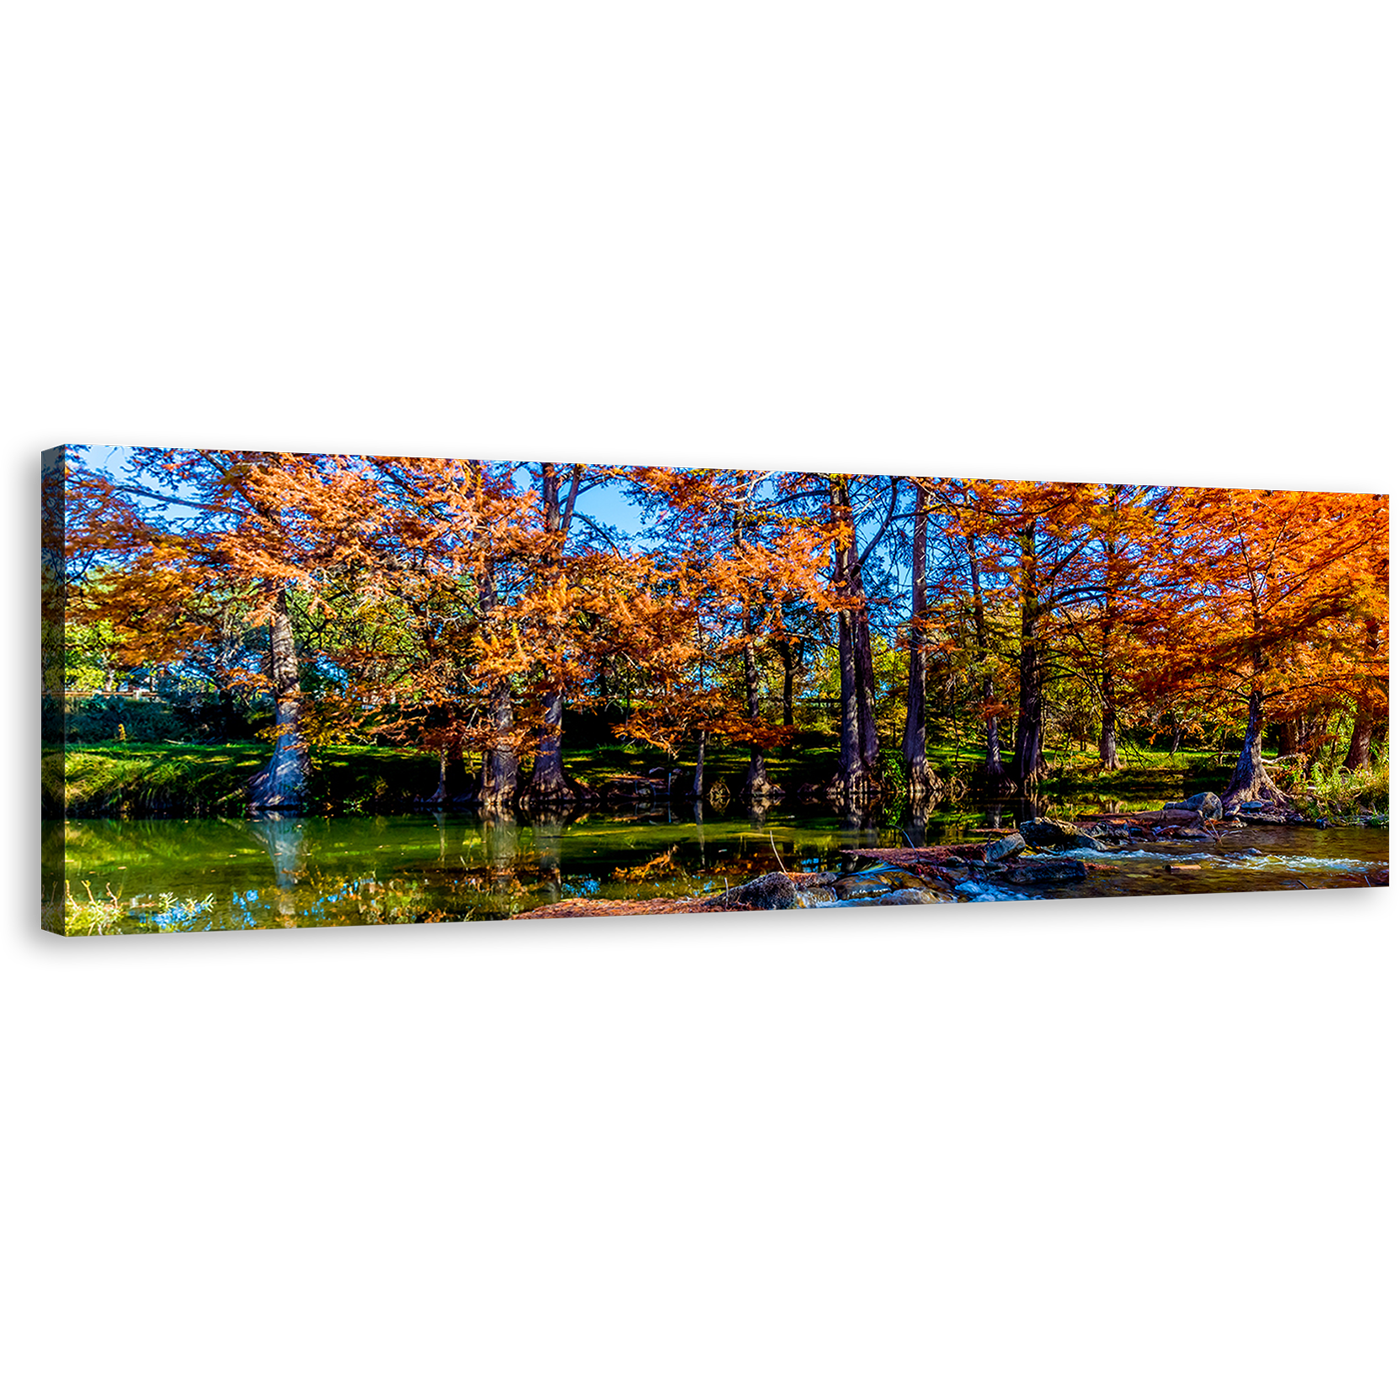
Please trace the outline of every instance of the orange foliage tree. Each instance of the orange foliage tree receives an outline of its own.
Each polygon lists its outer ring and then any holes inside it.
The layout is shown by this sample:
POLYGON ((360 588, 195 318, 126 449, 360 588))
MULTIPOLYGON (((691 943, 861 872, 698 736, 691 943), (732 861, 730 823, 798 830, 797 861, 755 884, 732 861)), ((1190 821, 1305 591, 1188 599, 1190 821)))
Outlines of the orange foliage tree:
POLYGON ((1387 583, 1388 500, 1383 496, 1291 491, 1184 488, 1172 491, 1163 543, 1161 605, 1154 623, 1158 682, 1227 696, 1244 714, 1242 747, 1224 797, 1231 802, 1286 800, 1265 766, 1262 748, 1266 723, 1295 710, 1310 694, 1331 690, 1373 701, 1385 672, 1380 640, 1388 628, 1387 583))
MULTIPOLYGON (((120 478, 100 471, 76 453, 69 475, 69 556, 91 561, 86 588, 80 584, 69 603, 74 612, 113 624, 126 657, 166 665, 200 642, 228 659, 227 604, 235 600, 247 626, 267 628, 265 682, 274 701, 274 749, 267 765, 252 781, 249 800, 257 807, 295 807, 304 800, 308 761, 303 692, 293 620, 294 600, 309 612, 317 608, 320 580, 368 554, 364 518, 377 499, 372 481, 341 457, 299 457, 294 454, 136 449, 120 478)), ((225 685, 251 684, 256 678, 225 660, 216 671, 225 685)))
POLYGON ((790 512, 770 479, 758 473, 647 468, 633 474, 634 494, 649 508, 664 542, 651 551, 644 624, 635 628, 642 645, 631 654, 644 678, 645 706, 629 720, 625 731, 674 755, 691 735, 697 744, 697 764, 689 792, 703 795, 706 748, 712 738, 749 746, 749 761, 741 792, 756 801, 777 791, 766 770, 765 751, 784 739, 789 731, 763 714, 759 656, 786 637, 785 609, 797 603, 829 608, 836 602, 822 580, 822 565, 833 534, 807 515, 790 512), (655 607, 657 597, 667 599, 664 609, 655 607))

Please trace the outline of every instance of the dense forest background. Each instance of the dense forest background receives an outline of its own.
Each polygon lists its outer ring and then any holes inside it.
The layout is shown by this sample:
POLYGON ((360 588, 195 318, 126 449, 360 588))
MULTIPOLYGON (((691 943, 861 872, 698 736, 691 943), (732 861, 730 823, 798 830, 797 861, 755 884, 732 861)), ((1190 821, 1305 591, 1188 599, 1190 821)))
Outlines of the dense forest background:
POLYGON ((1387 741, 1388 499, 1382 495, 496 461, 68 447, 50 467, 46 505, 61 531, 62 641, 48 637, 47 704, 65 707, 69 741, 259 741, 272 748, 247 774, 247 799, 260 808, 304 806, 318 756, 347 745, 424 752, 436 762, 421 801, 546 811, 594 796, 600 751, 633 776, 685 796, 731 795, 759 805, 784 793, 861 804, 892 795, 926 803, 961 781, 1026 795, 1071 754, 1081 770, 1107 776, 1193 744, 1229 756, 1228 799, 1278 801, 1320 769, 1363 773, 1387 741))

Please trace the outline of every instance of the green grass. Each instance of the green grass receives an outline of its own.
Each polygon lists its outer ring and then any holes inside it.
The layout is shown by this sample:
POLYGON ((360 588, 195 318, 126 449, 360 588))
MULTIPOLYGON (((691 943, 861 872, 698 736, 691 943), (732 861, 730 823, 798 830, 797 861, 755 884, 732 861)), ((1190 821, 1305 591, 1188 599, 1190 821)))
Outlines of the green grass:
MULTIPOLYGON (((66 752, 44 758, 44 806, 46 814, 93 815, 202 814, 237 813, 246 802, 248 782, 267 760, 271 746, 259 744, 110 743, 67 746, 66 752)), ((412 750, 358 745, 323 745, 313 748, 309 806, 322 810, 403 810, 428 797, 437 788, 437 756, 412 750)), ((1175 755, 1123 746, 1119 752, 1125 768, 1108 774, 1100 770, 1096 750, 1052 750, 1046 753, 1050 771, 1045 785, 1092 789, 1109 796, 1171 784, 1206 787, 1222 778, 1215 751, 1184 750, 1175 755)), ((593 788, 614 774, 644 774, 656 769, 682 771, 694 766, 693 746, 672 760, 656 750, 618 742, 565 753, 569 774, 593 788)), ((834 735, 804 730, 794 748, 767 754, 769 778, 790 793, 807 784, 825 784, 835 771, 840 753, 834 735)), ((706 762, 707 783, 720 779, 734 793, 742 782, 749 756, 745 746, 711 749, 706 762)), ((930 764, 941 773, 973 771, 984 757, 980 748, 933 742, 929 750, 930 764)), ((892 778, 895 774, 894 748, 889 750, 892 778)))
POLYGON ((65 805, 70 813, 176 810, 213 812, 230 808, 245 800, 248 781, 266 761, 269 747, 255 744, 116 744, 67 747, 61 777, 56 764, 45 768, 44 810, 61 811, 65 805))
MULTIPOLYGON (((44 809, 52 816, 66 809, 70 815, 108 813, 127 814, 236 812, 247 800, 248 782, 267 761, 271 746, 254 743, 221 744, 110 744, 67 747, 61 771, 56 761, 44 766, 44 809)), ((437 781, 437 759, 417 752, 362 746, 322 746, 313 752, 310 805, 352 810, 360 806, 401 807, 432 793, 437 781)))

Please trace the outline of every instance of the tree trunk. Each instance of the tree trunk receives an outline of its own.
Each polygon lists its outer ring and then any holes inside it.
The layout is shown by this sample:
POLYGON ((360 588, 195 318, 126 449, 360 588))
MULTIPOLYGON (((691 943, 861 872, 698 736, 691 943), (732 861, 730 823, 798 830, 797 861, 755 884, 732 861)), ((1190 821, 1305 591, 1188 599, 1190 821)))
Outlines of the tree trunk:
POLYGON ((876 711, 872 645, 863 584, 859 568, 853 557, 853 581, 862 605, 852 616, 852 637, 857 689, 857 706, 862 764, 869 779, 876 780, 879 770, 879 740, 876 711))
POLYGON ((1117 704, 1114 650, 1119 604, 1120 568, 1119 563, 1120 551, 1116 531, 1116 522, 1120 488, 1112 487, 1110 521, 1103 540, 1104 556, 1104 607, 1101 632, 1101 666, 1100 677, 1102 704, 1099 746, 1100 763, 1104 769, 1115 770, 1120 766, 1116 746, 1117 704))
MULTIPOLYGON (((760 717, 760 698, 759 679, 754 640, 754 616, 750 602, 746 600, 741 610, 742 666, 747 716, 752 726, 757 727, 760 717)), ((770 790, 763 751, 751 734, 749 764, 740 792, 747 800, 762 799, 770 790)), ((734 553, 738 558, 742 545, 743 510, 737 509, 733 512, 732 525, 734 553)))
POLYGON ((783 666, 783 688, 782 701, 784 726, 791 728, 795 726, 795 709, 794 705, 795 673, 796 666, 791 635, 784 634, 778 639, 777 647, 783 666))
POLYGON ((302 703, 295 646, 285 589, 279 591, 273 602, 270 623, 270 678, 274 697, 276 734, 273 753, 267 765, 254 776, 249 786, 250 806, 260 809, 290 809, 304 805, 309 771, 309 750, 301 728, 302 703))
MULTIPOLYGON (((752 640, 749 636, 745 643, 742 655, 748 717, 755 724, 759 719, 760 703, 758 670, 752 640)), ((741 790, 744 796, 752 798, 764 796, 771 791, 763 752, 757 743, 750 744, 750 759, 744 783, 741 790)), ((745 634, 749 632, 751 619, 746 608, 744 619, 745 634)))
POLYGON ((902 746, 910 796, 924 797, 934 790, 937 781, 927 761, 927 665, 925 647, 927 600, 927 527, 928 505, 927 487, 921 482, 915 480, 915 511, 912 548, 911 618, 910 622, 906 720, 902 746))
MULTIPOLYGON (((1105 615, 1103 620, 1101 641, 1102 663, 1100 677, 1102 703, 1099 742, 1100 765, 1107 770, 1115 770, 1119 768, 1116 740, 1117 715, 1116 672, 1113 661, 1114 627, 1116 619, 1114 598, 1111 581, 1105 587, 1105 615)), ((1111 574, 1115 551, 1110 543, 1108 549, 1108 567, 1111 574)))
POLYGON ((857 687, 855 661, 852 647, 849 614, 841 610, 837 615, 838 633, 838 658, 841 686, 840 715, 839 777, 847 787, 862 784, 865 776, 860 741, 859 719, 856 693, 857 687))
POLYGON ((216 717, 217 732, 222 741, 229 742, 234 738, 237 718, 237 710, 232 688, 220 682, 217 686, 216 717))
POLYGON ((1021 533, 1021 647, 1019 663, 1019 700, 1013 764, 1014 777, 1023 790, 1035 784, 1041 766, 1044 732, 1043 666, 1038 633, 1039 605, 1034 526, 1021 533))
POLYGON ((483 808, 490 811, 501 811, 512 807, 516 796, 518 780, 518 757, 513 746, 514 708, 509 683, 501 680, 492 689, 489 709, 493 733, 483 759, 481 802, 483 808))
POLYGON ((1023 788, 1035 785, 1042 763, 1044 732, 1043 681, 1039 657, 1035 642, 1031 641, 1022 651, 1020 669, 1020 694, 1013 762, 1014 777, 1023 788))
POLYGON ((985 754, 984 771, 989 778, 1000 779, 1004 772, 1000 743, 999 720, 993 709, 995 705, 995 682, 992 673, 993 659, 990 648, 984 600, 976 551, 976 538, 970 534, 966 537, 974 612, 974 622, 978 651, 985 733, 985 754))
POLYGON ((426 805, 436 808, 444 808, 466 797, 469 783, 462 746, 459 740, 449 740, 439 746, 439 778, 436 790, 427 800, 426 805))
POLYGON ((1256 688, 1250 693, 1246 733, 1233 775, 1221 800, 1227 805, 1253 801, 1287 804, 1287 798, 1276 786, 1263 764, 1262 745, 1264 729, 1263 694, 1256 688))
POLYGON ((1364 698, 1357 702, 1357 709, 1348 747, 1342 766, 1346 770, 1354 772, 1368 769, 1371 764, 1371 749, 1375 726, 1373 709, 1364 698))
POLYGON ((704 776, 707 736, 703 730, 698 733, 696 763, 695 763, 690 791, 685 795, 693 799, 697 804, 703 800, 704 792, 704 776))
MULTIPOLYGON (((994 713, 988 713, 985 720, 985 752, 984 770, 988 777, 1001 778, 1004 774, 1004 764, 1002 760, 998 716, 994 713)), ((982 684, 982 696, 984 709, 995 704, 995 691, 993 678, 986 676, 982 684)))
POLYGON ((841 732, 839 784, 849 791, 873 786, 878 756, 878 736, 874 731, 873 698, 873 665, 870 653, 868 622, 864 616, 864 594, 859 574, 848 482, 841 476, 830 477, 832 522, 846 531, 846 541, 833 543, 833 575, 836 591, 845 604, 838 612, 838 652, 841 680, 841 732), (870 673, 870 685, 867 690, 865 676, 870 673))
MULTIPOLYGON (((489 692, 488 708, 491 724, 491 733, 483 757, 480 799, 483 810, 497 812, 512 807, 516 798, 518 783, 518 757, 514 740, 514 705, 510 680, 505 677, 492 685, 489 692)), ((496 582, 493 565, 488 562, 482 570, 480 581, 481 607, 486 620, 484 626, 489 630, 499 625, 495 615, 497 600, 496 582)))
POLYGON ((577 799, 575 785, 570 782, 563 765, 562 742, 563 695, 555 691, 544 697, 545 717, 537 732, 537 750, 529 778, 521 793, 520 805, 530 811, 575 805, 577 799))
MULTIPOLYGON (((536 755, 529 778, 520 795, 520 804, 529 811, 572 806, 577 802, 577 785, 569 780, 564 767, 562 752, 562 726, 564 699, 562 690, 554 686, 544 695, 544 717, 536 732, 536 755)), ((563 570, 563 552, 582 479, 582 467, 576 464, 571 467, 566 491, 557 463, 541 463, 541 502, 549 548, 547 575, 551 582, 557 581, 563 570)))
MULTIPOLYGON (((1376 708, 1367 693, 1363 692, 1357 697, 1357 709, 1347 752, 1342 764, 1343 769, 1353 772, 1369 768, 1371 764, 1371 751, 1376 729, 1376 708)), ((1379 624, 1373 620, 1367 624, 1366 648, 1373 661, 1379 649, 1379 624)))
POLYGON ((1106 664, 1102 673, 1102 686, 1103 698, 1099 744, 1099 754, 1102 767, 1109 770, 1116 770, 1120 767, 1116 745, 1116 727, 1117 721, 1115 675, 1112 666, 1106 664))

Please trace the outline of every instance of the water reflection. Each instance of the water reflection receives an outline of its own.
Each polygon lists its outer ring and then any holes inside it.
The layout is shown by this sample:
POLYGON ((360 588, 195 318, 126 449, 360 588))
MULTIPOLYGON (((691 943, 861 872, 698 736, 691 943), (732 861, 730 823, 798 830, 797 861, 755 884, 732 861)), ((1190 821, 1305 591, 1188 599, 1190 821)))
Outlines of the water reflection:
POLYGON ((304 848, 306 831, 304 819, 272 814, 246 823, 250 832, 268 852, 275 884, 280 889, 292 889, 306 874, 304 848))
POLYGON ((568 823, 562 819, 537 821, 532 828, 539 878, 539 891, 542 897, 542 902, 555 903, 562 897, 561 865, 563 856, 565 831, 568 823))
POLYGON ((693 805, 691 820, 695 828, 695 843, 697 848, 699 868, 703 869, 705 864, 705 826, 703 805, 698 801, 693 805))
POLYGON ((516 874, 516 865, 519 849, 520 824, 512 815, 489 814, 482 817, 482 839, 491 888, 498 895, 511 896, 521 887, 516 874))
POLYGON ((298 922, 299 905, 295 893, 297 885, 306 878, 305 837, 305 819, 269 813, 247 823, 250 834, 267 850, 273 881, 272 902, 276 911, 277 925, 284 927, 295 927, 298 922))
MULTIPOLYGON (((80 819, 54 825, 64 838, 64 870, 74 889, 113 890, 128 911, 122 927, 127 933, 162 928, 236 928, 499 919, 543 903, 576 897, 627 899, 710 894, 773 870, 852 869, 862 848, 952 843, 1023 821, 1041 805, 1002 800, 979 810, 929 806, 892 814, 856 806, 816 813, 768 806, 720 814, 700 803, 611 814, 586 813, 521 822, 512 816, 438 812, 402 816, 160 820, 80 819)), ((1387 859, 1387 832, 1290 829, 1253 829, 1239 842, 1267 849, 1269 860, 1209 861, 1189 876, 1174 876, 1163 861, 1105 860, 1088 888, 1059 891, 1050 897, 1081 897, 1093 893, 1160 893, 1177 888, 1289 888, 1290 859, 1341 861, 1303 873, 1307 885, 1384 882, 1373 866, 1387 859)))

